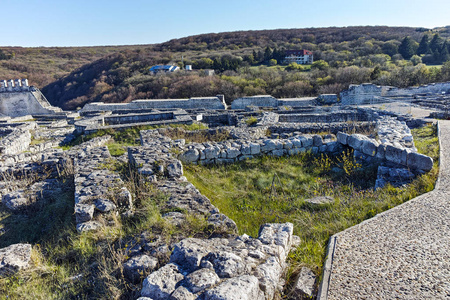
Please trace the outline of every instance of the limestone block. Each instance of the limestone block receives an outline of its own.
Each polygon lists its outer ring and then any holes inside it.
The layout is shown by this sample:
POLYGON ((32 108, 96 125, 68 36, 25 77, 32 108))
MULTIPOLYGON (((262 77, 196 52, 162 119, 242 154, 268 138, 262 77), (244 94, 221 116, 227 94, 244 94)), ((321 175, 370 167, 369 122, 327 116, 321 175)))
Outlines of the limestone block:
POLYGON ((300 139, 298 138, 294 138, 296 139, 292 139, 293 147, 296 148, 300 148, 302 147, 302 143, 300 139))
POLYGON ((362 148, 363 141, 367 139, 367 137, 363 135, 359 134, 351 134, 347 139, 348 145, 354 149, 354 150, 361 151, 361 146, 362 148))
POLYGON ((171 161, 167 166, 167 174, 169 178, 178 178, 182 176, 183 176, 183 167, 182 163, 178 160, 173 160, 175 161, 171 161))
POLYGON ((345 145, 349 144, 348 143, 348 139, 349 135, 345 133, 341 132, 338 132, 336 136, 337 137, 337 141, 342 144, 345 145))
POLYGON ((276 148, 274 149, 279 150, 283 149, 284 145, 284 141, 280 140, 275 140, 274 142, 276 146, 276 148))
POLYGON ((379 144, 377 148, 376 154, 376 158, 379 159, 385 159, 385 150, 386 146, 382 144, 379 144))
POLYGON ((327 150, 327 145, 325 144, 317 147, 319 152, 326 152, 327 150))
POLYGON ((77 203, 79 204, 75 204, 75 209, 76 223, 81 223, 85 222, 90 221, 93 217, 95 206, 91 204, 83 204, 77 203))
POLYGON ((386 147, 385 156, 386 160, 399 164, 404 165, 408 164, 407 163, 407 151, 403 149, 397 148, 391 145, 387 145, 386 147))
POLYGON ((218 147, 214 146, 206 148, 205 148, 204 152, 206 157, 204 158, 207 159, 214 159, 218 158, 218 156, 220 149, 218 147))
POLYGON ((266 153, 267 153, 276 149, 276 142, 275 144, 274 140, 268 139, 263 141, 263 145, 261 147, 261 152, 266 153))
POLYGON ((242 273, 246 270, 246 266, 242 258, 233 253, 229 252, 211 252, 202 259, 202 264, 204 261, 208 261, 212 264, 216 274, 221 278, 229 278, 244 274, 242 273))
POLYGON ((407 166, 412 169, 427 171, 427 172, 431 170, 433 166, 433 160, 432 158, 422 154, 413 152, 409 152, 407 155, 407 166))
POLYGON ((265 299, 264 295, 259 287, 259 283, 258 279, 254 276, 250 275, 244 275, 229 279, 225 281, 218 286, 212 289, 207 291, 204 295, 204 300, 222 300, 226 299, 241 300, 261 300, 265 299))
POLYGON ((190 149, 180 155, 179 158, 183 163, 189 163, 196 162, 199 158, 199 152, 198 150, 194 148, 195 149, 190 149))
POLYGON ((276 157, 280 157, 284 155, 285 155, 285 150, 281 149, 279 150, 273 150, 270 155, 276 157))
POLYGON ((261 150, 261 148, 260 144, 256 143, 250 143, 250 154, 252 155, 256 155, 260 154, 261 150))
POLYGON ((141 296, 153 298, 151 299, 155 300, 160 300, 169 299, 170 295, 175 291, 177 285, 180 281, 184 279, 184 276, 180 273, 177 265, 171 263, 164 266, 156 271, 152 273, 145 279, 143 283, 143 287, 141 291, 141 296))
POLYGON ((205 256, 210 252, 208 245, 208 241, 194 238, 187 238, 178 243, 174 245, 173 251, 170 258, 170 262, 177 264, 184 270, 189 273, 197 270, 200 265, 201 259, 205 256))
POLYGON ((313 138, 313 146, 318 147, 320 147, 323 143, 322 137, 319 135, 314 135, 313 138))
POLYGON ((2 197, 2 201, 7 208, 13 211, 16 211, 24 208, 30 204, 31 202, 23 190, 17 190, 19 191, 14 191, 3 195, 2 197))
POLYGON ((336 141, 332 141, 334 142, 330 142, 326 144, 326 151, 330 153, 335 153, 339 151, 341 146, 342 145, 338 142, 336 141))
POLYGON ((251 154, 251 150, 250 145, 246 144, 244 144, 242 145, 240 150, 243 155, 249 155, 251 154))
POLYGON ((216 285, 220 280, 219 276, 212 270, 207 268, 203 268, 193 272, 186 276, 186 286, 190 291, 194 293, 198 293, 216 285))
POLYGON ((300 299, 305 296, 309 297, 313 297, 314 290, 316 279, 316 275, 309 268, 303 267, 301 270, 296 283, 293 290, 294 296, 300 299))
MULTIPOLYGON (((187 289, 183 286, 179 286, 171 295, 169 299, 172 300, 195 300, 197 297, 193 294, 187 289)), ((149 297, 148 299, 150 299, 149 297)))
POLYGON ((147 255, 138 255, 140 256, 135 256, 131 258, 123 264, 124 274, 130 281, 134 282, 138 282, 142 276, 146 276, 157 267, 158 263, 158 259, 147 255))
POLYGON ((29 263, 31 259, 31 254, 32 246, 29 244, 14 244, 7 247, 0 249, 0 276, 3 277, 13 275, 17 271, 21 269, 25 269, 29 267, 29 263))
POLYGON ((363 140, 361 148, 361 152, 362 152, 365 154, 372 156, 372 157, 376 155, 378 146, 379 146, 378 142, 377 142, 374 140, 369 139, 367 140, 363 140))
POLYGON ((313 140, 311 136, 307 135, 299 137, 302 143, 302 147, 307 148, 312 147, 313 145, 313 140))
POLYGON ((235 233, 239 232, 236 223, 231 219, 225 215, 220 213, 216 213, 218 214, 213 214, 209 216, 207 221, 209 225, 213 227, 215 230, 222 231, 227 231, 235 233))
POLYGON ((234 148, 230 148, 226 149, 227 154, 227 158, 229 159, 233 159, 239 156, 241 153, 238 149, 234 148))
POLYGON ((283 147, 284 149, 289 150, 293 148, 293 144, 292 141, 288 140, 284 143, 283 147))
POLYGON ((77 224, 76 227, 76 228, 79 233, 83 232, 94 231, 99 229, 102 225, 102 224, 96 221, 88 221, 86 222, 77 224))
POLYGON ((96 209, 102 212, 107 212, 112 211, 116 209, 116 205, 111 201, 106 199, 96 199, 94 203, 96 209))
POLYGON ((260 283, 260 287, 264 292, 266 299, 273 299, 276 292, 278 288, 278 284, 280 281, 284 267, 284 261, 280 261, 272 256, 267 259, 265 263, 258 266, 256 270, 256 273, 260 283))

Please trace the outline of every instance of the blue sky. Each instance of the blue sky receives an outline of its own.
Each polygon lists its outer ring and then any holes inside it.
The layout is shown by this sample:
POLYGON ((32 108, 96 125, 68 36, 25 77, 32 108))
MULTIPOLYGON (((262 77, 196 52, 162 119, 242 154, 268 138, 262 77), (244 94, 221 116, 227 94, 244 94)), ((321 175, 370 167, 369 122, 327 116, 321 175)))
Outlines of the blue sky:
POLYGON ((424 27, 430 28, 450 25, 450 0, 429 0, 425 1, 409 0, 341 0, 337 1, 323 0, 280 0, 276 1, 262 0, 246 0, 210 1, 198 0, 185 1, 177 0, 136 0, 132 1, 100 0, 14 0, 0 0, 0 46, 78 46, 147 44, 163 42, 175 38, 204 33, 243 30, 340 26, 376 25, 424 27))

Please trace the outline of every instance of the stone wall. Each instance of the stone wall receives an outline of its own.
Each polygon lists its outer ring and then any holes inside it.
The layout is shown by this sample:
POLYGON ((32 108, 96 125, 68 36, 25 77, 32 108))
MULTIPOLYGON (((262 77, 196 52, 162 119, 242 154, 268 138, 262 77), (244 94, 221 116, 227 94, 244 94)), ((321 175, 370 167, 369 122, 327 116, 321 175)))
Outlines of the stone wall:
POLYGON ((129 103, 117 103, 119 104, 111 103, 95 102, 86 104, 80 111, 81 115, 94 112, 111 111, 139 110, 140 109, 193 109, 195 108, 200 109, 226 109, 226 104, 218 97, 198 97, 200 98, 180 99, 169 99, 135 100, 129 103))
POLYGON ((420 94, 435 94, 450 93, 450 82, 445 82, 443 83, 436 83, 415 87, 401 88, 386 86, 377 86, 373 84, 367 83, 359 85, 350 85, 348 89, 340 92, 341 105, 358 105, 368 103, 375 100, 380 97, 395 97, 404 96, 411 97, 420 94))
POLYGON ((31 142, 31 135, 30 130, 36 128, 37 124, 34 122, 30 122, 14 128, 13 127, 12 131, 1 139, 0 140, 0 154, 5 155, 13 155, 21 153, 28 150, 31 142))
POLYGON ((250 106, 275 108, 283 106, 296 107, 305 107, 310 106, 315 104, 316 98, 317 97, 294 98, 278 99, 272 96, 268 95, 259 95, 257 96, 243 97, 234 100, 231 105, 231 109, 245 109, 250 106))

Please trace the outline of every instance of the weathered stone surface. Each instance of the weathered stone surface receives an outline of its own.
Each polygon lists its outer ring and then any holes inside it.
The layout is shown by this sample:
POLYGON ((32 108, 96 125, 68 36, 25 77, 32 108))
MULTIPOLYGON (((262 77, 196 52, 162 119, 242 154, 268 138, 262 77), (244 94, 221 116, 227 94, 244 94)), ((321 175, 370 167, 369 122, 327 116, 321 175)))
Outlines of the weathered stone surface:
POLYGON ((18 190, 3 195, 2 198, 2 203, 9 209, 13 211, 16 211, 26 207, 27 206, 31 203, 30 199, 27 196, 23 190, 18 190))
POLYGON ((362 152, 365 154, 372 156, 372 157, 376 155, 377 151, 377 147, 380 145, 375 140, 371 140, 367 139, 369 140, 365 140, 362 142, 361 151, 362 152))
POLYGON ((390 145, 386 146, 385 156, 386 160, 393 162, 397 164, 406 165, 407 161, 407 151, 403 149, 400 149, 390 145))
POLYGON ((17 271, 21 269, 29 268, 29 263, 31 259, 31 254, 32 246, 29 244, 14 244, 7 247, 0 249, 0 276, 4 277, 12 275, 17 271))
POLYGON ((186 221, 186 217, 183 213, 179 212, 171 212, 164 214, 162 217, 168 222, 176 226, 180 226, 181 225, 186 221))
POLYGON ((323 143, 322 137, 319 135, 314 135, 313 138, 313 146, 318 147, 320 147, 323 143))
POLYGON ((95 201, 95 208, 100 211, 103 212, 107 212, 112 211, 116 209, 116 205, 111 201, 106 199, 98 199, 96 200, 95 201))
POLYGON ((77 224, 76 227, 77 231, 81 233, 82 232, 93 231, 97 230, 102 227, 102 224, 96 221, 88 221, 86 222, 77 224))
POLYGON ((183 286, 179 286, 172 294, 169 299, 172 300, 195 300, 197 297, 193 294, 187 289, 183 286))
POLYGON ((208 219, 208 224, 210 224, 215 230, 222 231, 228 231, 233 233, 237 233, 238 229, 236 223, 231 219, 225 215, 220 213, 216 213, 218 214, 212 214, 208 219))
POLYGON ((282 273, 285 267, 285 262, 272 256, 268 258, 266 262, 258 266, 256 272, 258 278, 260 283, 260 287, 264 293, 267 299, 273 299, 277 291, 281 291, 282 287, 279 284, 282 273))
POLYGON ((205 300, 261 300, 265 299, 265 298, 262 292, 259 288, 259 283, 258 279, 254 276, 248 275, 245 275, 233 278, 232 278, 225 281, 218 286, 210 290, 205 293, 205 300))
POLYGON ((168 177, 171 178, 178 178, 182 176, 183 176, 183 167, 180 161, 179 160, 175 160, 167 165, 167 169, 168 177))
POLYGON ((330 204, 334 202, 334 200, 332 197, 326 196, 319 196, 312 198, 303 200, 310 205, 318 205, 316 206, 326 205, 330 204))
POLYGON ((347 139, 348 145, 354 149, 358 151, 361 151, 361 146, 362 148, 363 141, 367 139, 367 137, 363 135, 359 134, 351 134, 347 139))
POLYGON ((344 145, 347 145, 348 143, 348 139, 349 135, 345 133, 341 132, 338 132, 336 136, 338 142, 344 145))
POLYGON ((141 296, 153 298, 151 299, 155 300, 162 300, 169 299, 170 295, 175 291, 177 284, 185 278, 179 271, 177 265, 171 263, 166 265, 154 272, 147 276, 143 283, 143 287, 141 291, 141 296))
POLYGON ((209 253, 209 248, 206 241, 194 238, 188 238, 174 245, 174 248, 169 262, 178 264, 182 269, 189 273, 194 271, 198 269, 200 265, 201 259, 209 253))
POLYGON ((202 268, 187 275, 185 279, 186 281, 186 286, 190 291, 194 293, 198 293, 216 285, 220 280, 219 276, 212 270, 207 268, 202 268))
POLYGON ((302 267, 299 274, 296 284, 295 284, 293 292, 294 296, 300 298, 305 296, 309 297, 313 297, 315 286, 316 279, 316 275, 309 268, 303 267, 302 267))
POLYGON ((183 163, 191 163, 196 162, 199 158, 199 152, 197 149, 193 148, 194 149, 190 149, 180 155, 179 158, 183 163))
POLYGON ((419 153, 411 152, 410 151, 407 155, 407 166, 412 169, 427 171, 431 170, 433 166, 433 160, 432 158, 419 153))
POLYGON ((138 282, 138 281, 156 268, 158 264, 158 259, 145 255, 141 255, 130 258, 127 262, 125 262, 123 266, 124 270, 124 274, 130 281, 134 282, 138 282))
POLYGON ((90 204, 81 204, 79 203, 75 205, 75 211, 76 221, 77 223, 81 223, 86 222, 92 220, 94 212, 95 206, 90 204))
POLYGON ((229 252, 211 252, 202 259, 203 260, 211 262, 217 275, 221 278, 229 278, 237 276, 242 274, 245 270, 245 265, 242 258, 233 253, 229 252))

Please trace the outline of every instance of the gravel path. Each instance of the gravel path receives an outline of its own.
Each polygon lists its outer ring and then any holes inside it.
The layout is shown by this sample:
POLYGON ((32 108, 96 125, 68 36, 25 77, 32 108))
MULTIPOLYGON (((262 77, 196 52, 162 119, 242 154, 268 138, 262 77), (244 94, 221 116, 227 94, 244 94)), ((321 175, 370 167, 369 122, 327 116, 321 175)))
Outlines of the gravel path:
POLYGON ((439 121, 439 138, 441 146, 440 155, 440 172, 438 182, 434 191, 420 196, 364 222, 335 235, 330 240, 329 253, 324 270, 324 279, 317 299, 450 299, 450 121, 439 121))

